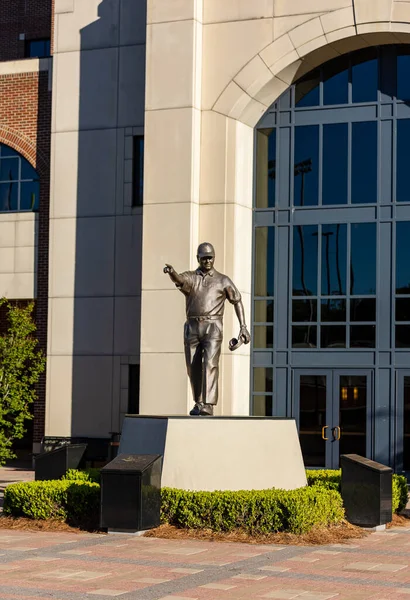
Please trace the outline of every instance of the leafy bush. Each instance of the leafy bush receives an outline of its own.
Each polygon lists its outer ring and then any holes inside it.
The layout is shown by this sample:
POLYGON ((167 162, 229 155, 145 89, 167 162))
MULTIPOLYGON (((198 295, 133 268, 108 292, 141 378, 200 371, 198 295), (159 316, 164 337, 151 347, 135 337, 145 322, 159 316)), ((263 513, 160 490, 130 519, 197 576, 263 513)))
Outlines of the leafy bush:
POLYGON ((208 529, 215 531, 231 531, 238 528, 253 534, 265 534, 282 531, 297 533, 304 533, 319 525, 328 525, 339 522, 345 517, 340 494, 332 490, 320 489, 316 487, 308 487, 290 491, 279 490, 194 492, 167 488, 162 488, 161 522, 185 528, 208 529))
POLYGON ((4 494, 4 514, 10 516, 44 520, 54 518, 77 525, 95 525, 99 515, 100 493, 100 485, 89 481, 51 480, 53 481, 39 481, 11 484, 6 487, 4 494))
MULTIPOLYGON (((308 471, 306 472, 307 476, 308 485, 328 489, 332 489, 341 492, 341 469, 338 470, 322 470, 308 471)), ((393 474, 392 479, 392 507, 393 513, 402 511, 406 506, 408 499, 408 494, 407 481, 405 477, 401 475, 393 474)))
POLYGON ((67 470, 66 474, 61 478, 62 480, 77 481, 89 481, 95 483, 100 483, 100 469, 94 468, 91 468, 83 470, 71 469, 67 470))

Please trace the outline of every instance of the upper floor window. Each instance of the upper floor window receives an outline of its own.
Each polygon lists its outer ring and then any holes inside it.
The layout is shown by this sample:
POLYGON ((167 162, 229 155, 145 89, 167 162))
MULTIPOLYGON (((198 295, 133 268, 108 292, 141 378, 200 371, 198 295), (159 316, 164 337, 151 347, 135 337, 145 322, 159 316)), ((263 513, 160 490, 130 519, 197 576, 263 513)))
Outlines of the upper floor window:
POLYGON ((25 49, 25 58, 40 58, 49 57, 51 54, 51 42, 49 38, 43 39, 26 40, 25 49))
POLYGON ((132 206, 142 206, 143 202, 144 176, 144 136, 139 135, 133 137, 133 189, 132 206))
POLYGON ((4 144, 0 144, 0 212, 31 211, 38 209, 39 201, 39 179, 36 170, 32 167, 28 161, 17 152, 4 144))

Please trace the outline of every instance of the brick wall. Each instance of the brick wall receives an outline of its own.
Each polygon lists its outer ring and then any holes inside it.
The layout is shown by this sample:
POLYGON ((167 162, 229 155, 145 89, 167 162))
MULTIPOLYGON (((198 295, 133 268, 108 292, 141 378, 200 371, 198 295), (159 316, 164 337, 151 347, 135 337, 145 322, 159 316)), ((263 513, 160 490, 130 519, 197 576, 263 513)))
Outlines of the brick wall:
POLYGON ((51 37, 52 21, 52 0, 0 0, 0 61, 14 60, 24 58, 25 50, 25 42, 18 39, 19 35, 24 33, 26 40, 38 39, 51 37))

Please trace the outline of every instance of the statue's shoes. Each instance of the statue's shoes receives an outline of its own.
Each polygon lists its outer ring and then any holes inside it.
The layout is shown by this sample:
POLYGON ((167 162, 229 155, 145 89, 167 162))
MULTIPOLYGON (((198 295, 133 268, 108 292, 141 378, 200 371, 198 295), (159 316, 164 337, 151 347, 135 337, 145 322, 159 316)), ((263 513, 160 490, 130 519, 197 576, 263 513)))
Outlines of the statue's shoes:
POLYGON ((198 413, 202 416, 213 416, 213 405, 207 404, 202 404, 202 406, 200 408, 200 413, 198 413))
POLYGON ((201 413, 201 408, 205 405, 197 403, 196 403, 193 408, 190 412, 190 416, 199 416, 201 413))

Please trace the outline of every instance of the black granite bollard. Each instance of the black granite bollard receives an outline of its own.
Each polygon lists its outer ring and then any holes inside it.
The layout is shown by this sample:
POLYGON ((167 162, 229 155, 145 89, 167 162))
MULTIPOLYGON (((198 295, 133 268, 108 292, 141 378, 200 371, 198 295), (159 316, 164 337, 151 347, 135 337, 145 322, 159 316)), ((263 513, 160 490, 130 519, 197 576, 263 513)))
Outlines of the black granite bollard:
POLYGON ((374 527, 388 523, 392 520, 392 468, 355 454, 340 456, 342 473, 341 482, 341 492, 346 513, 346 517, 349 522, 356 525, 366 527, 374 527))
POLYGON ((160 525, 162 455, 144 455, 120 454, 112 461, 101 469, 101 511, 100 526, 109 530, 133 532, 141 531, 156 527, 160 525))
POLYGON ((77 469, 79 468, 85 452, 87 448, 87 444, 70 444, 61 446, 51 451, 42 453, 36 456, 35 461, 35 480, 48 480, 59 479, 65 474, 68 469, 77 469))

